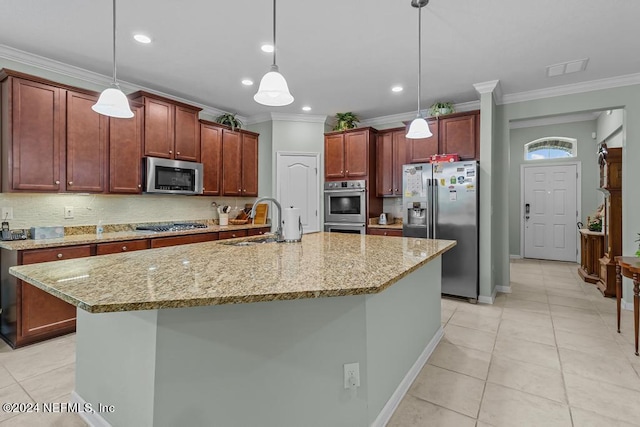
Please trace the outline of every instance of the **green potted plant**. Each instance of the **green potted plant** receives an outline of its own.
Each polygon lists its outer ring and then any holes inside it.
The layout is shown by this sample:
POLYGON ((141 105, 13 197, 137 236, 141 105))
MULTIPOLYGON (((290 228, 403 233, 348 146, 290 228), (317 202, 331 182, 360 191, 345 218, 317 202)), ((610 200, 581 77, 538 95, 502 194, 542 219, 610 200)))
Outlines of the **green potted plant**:
POLYGON ((636 240, 634 241, 639 242, 638 245, 638 249, 635 254, 638 257, 640 257, 640 233, 638 233, 639 238, 636 240))
POLYGON ((437 116, 449 114, 455 112, 454 106, 452 102, 436 102, 430 106, 428 111, 429 111, 430 116, 437 116))
POLYGON ((336 113, 335 117, 336 121, 336 124, 333 129, 335 131, 341 131, 356 128, 356 123, 360 120, 354 113, 350 112, 346 112, 344 113, 336 113))
POLYGON ((236 114, 226 113, 216 116, 215 121, 218 123, 229 126, 234 130, 237 128, 240 129, 243 125, 241 121, 237 118, 236 119, 236 114))

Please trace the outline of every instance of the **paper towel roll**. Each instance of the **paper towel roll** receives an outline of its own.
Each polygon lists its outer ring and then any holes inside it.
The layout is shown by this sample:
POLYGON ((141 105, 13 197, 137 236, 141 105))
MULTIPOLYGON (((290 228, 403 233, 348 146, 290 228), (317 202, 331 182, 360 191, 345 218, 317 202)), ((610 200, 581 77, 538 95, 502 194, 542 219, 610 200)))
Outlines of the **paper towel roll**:
POLYGON ((300 241, 302 237, 302 230, 300 212, 300 208, 294 208, 293 206, 283 209, 283 216, 282 221, 284 240, 291 242, 300 241))

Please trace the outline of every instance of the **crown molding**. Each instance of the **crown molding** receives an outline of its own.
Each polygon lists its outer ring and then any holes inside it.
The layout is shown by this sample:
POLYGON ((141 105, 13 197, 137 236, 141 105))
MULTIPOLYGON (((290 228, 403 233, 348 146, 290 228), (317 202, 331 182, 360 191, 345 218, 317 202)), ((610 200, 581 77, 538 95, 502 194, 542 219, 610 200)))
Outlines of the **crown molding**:
MULTIPOLYGON (((390 125, 396 123, 398 127, 404 126, 404 122, 413 120, 416 116, 416 111, 410 111, 412 112, 401 113, 361 120, 359 124, 363 126, 369 126, 373 127, 383 125, 390 125)), ((471 101, 463 103, 454 104, 454 108, 456 112, 462 112, 476 110, 480 108, 480 101, 471 101)), ((428 118, 428 109, 422 111, 424 118, 428 118)))
POLYGON ((590 113, 567 114, 563 115, 517 121, 512 121, 508 124, 510 129, 514 129, 525 128, 558 124, 572 123, 586 121, 593 121, 597 119, 601 112, 588 112, 590 113))
POLYGON ((254 124, 269 121, 283 121, 296 122, 319 123, 326 123, 327 119, 327 115, 312 115, 306 114, 284 113, 270 112, 272 113, 263 113, 249 117, 246 121, 247 124, 254 124))
MULTIPOLYGON (((53 72, 58 74, 101 86, 109 87, 113 81, 112 77, 107 76, 78 67, 67 64, 48 58, 23 51, 4 45, 0 44, 0 57, 26 65, 53 72)), ((118 79, 118 83, 123 92, 129 93, 141 90, 201 108, 203 113, 211 115, 214 117, 227 112, 226 111, 207 105, 199 103, 170 94, 162 92, 146 87, 134 84, 118 79)), ((246 118, 237 114, 237 118, 244 122, 246 118)))
POLYGON ((502 104, 509 104, 567 95, 615 88, 640 84, 640 73, 636 73, 616 77, 596 80, 536 90, 503 95, 502 104))
POLYGON ((501 104, 503 96, 503 92, 499 80, 492 80, 490 81, 484 82, 473 84, 473 85, 476 90, 480 95, 488 93, 492 94, 496 104, 501 104))

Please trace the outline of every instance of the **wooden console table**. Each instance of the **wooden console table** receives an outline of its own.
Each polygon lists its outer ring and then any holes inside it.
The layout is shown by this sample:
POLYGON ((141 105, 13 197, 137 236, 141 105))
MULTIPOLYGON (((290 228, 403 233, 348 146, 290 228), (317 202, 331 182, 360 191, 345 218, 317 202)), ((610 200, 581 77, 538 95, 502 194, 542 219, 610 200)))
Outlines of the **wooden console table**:
POLYGON ((603 256, 604 248, 604 232, 591 231, 587 229, 579 229, 581 244, 581 265, 578 269, 579 276, 585 281, 589 283, 596 284, 599 280, 600 263, 599 260, 603 256))
POLYGON ((620 331, 621 308, 622 288, 622 276, 632 279, 634 285, 633 289, 634 293, 633 301, 634 309, 635 355, 639 356, 638 349, 639 328, 640 306, 640 258, 636 257, 631 257, 615 256, 616 266, 616 277, 617 325, 618 334, 620 331))

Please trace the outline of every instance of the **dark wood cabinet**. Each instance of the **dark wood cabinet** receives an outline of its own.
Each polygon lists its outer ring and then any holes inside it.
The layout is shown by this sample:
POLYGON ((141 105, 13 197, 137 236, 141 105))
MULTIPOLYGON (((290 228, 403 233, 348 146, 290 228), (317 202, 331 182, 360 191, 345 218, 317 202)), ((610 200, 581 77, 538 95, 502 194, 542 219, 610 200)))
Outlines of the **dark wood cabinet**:
POLYGON ((403 233, 401 229, 394 229, 374 228, 368 228, 367 233, 367 234, 372 235, 376 235, 394 237, 402 237, 403 233))
POLYGON ((457 115, 450 117, 445 117, 439 120, 439 153, 457 153, 461 160, 479 159, 479 111, 468 113, 459 113, 462 115, 457 115))
POLYGON ((222 146, 223 128, 213 122, 200 121, 201 143, 201 161, 203 164, 203 195, 210 196, 219 196, 221 193, 222 167, 222 146))
POLYGON ((372 128, 359 128, 345 131, 335 132, 325 134, 325 180, 360 179, 366 179, 370 183, 375 183, 376 165, 376 141, 377 131, 372 128))
POLYGON ((599 279, 597 286, 604 296, 611 297, 616 296, 615 257, 622 255, 622 148, 609 148, 608 153, 600 167, 601 189, 605 195, 605 212, 603 224, 603 256, 599 259, 600 267, 599 279))
POLYGON ((233 131, 224 129, 222 136, 222 196, 257 196, 258 192, 258 135, 247 131, 233 131))
POLYGON ((160 237, 151 239, 150 248, 159 248, 187 244, 204 242, 218 240, 220 234, 216 232, 214 233, 207 233, 188 235, 176 236, 160 237))
POLYGON ((219 236, 220 240, 227 239, 235 238, 246 237, 249 235, 247 229, 236 229, 238 230, 234 230, 220 231, 219 236))
POLYGON ((411 139, 407 138, 408 152, 408 163, 426 163, 430 161, 431 156, 440 152, 439 149, 439 124, 437 119, 432 118, 427 120, 430 129, 432 133, 432 136, 428 138, 416 139, 411 139))
POLYGON ((142 192, 142 156, 144 129, 144 106, 130 103, 135 116, 130 119, 109 118, 109 193, 117 193, 138 194, 142 192))
POLYGON ((60 175, 65 132, 65 111, 64 90, 49 84, 20 77, 21 73, 10 72, 5 70, 0 74, 2 99, 2 138, 4 163, 3 172, 3 192, 16 191, 59 192, 62 179, 60 175))
POLYGON ((150 241, 147 239, 143 239, 141 240, 136 240, 102 243, 97 244, 95 254, 100 255, 112 254, 117 253, 130 252, 147 249, 150 247, 150 241))
POLYGON ((402 128, 388 131, 380 132, 377 138, 377 171, 376 175, 377 179, 376 190, 378 196, 402 196, 402 168, 404 164, 408 163, 407 149, 408 141, 405 137, 405 130, 402 128))
POLYGON ((251 228, 247 229, 247 235, 249 236, 253 236, 262 235, 271 231, 270 227, 263 227, 261 228, 251 228))
POLYGON ((17 251, 1 250, 2 278, 2 314, 0 325, 2 335, 14 348, 75 331, 76 307, 52 295, 16 278, 8 273, 9 266, 22 265, 91 256, 91 245, 82 245, 60 248, 17 251))
POLYGON ((200 127, 198 116, 200 108, 181 103, 170 99, 142 91, 138 91, 130 95, 129 98, 144 104, 145 117, 144 124, 144 155, 147 156, 200 162, 200 127))
POLYGON ((99 99, 95 96, 66 90, 66 168, 65 191, 70 192, 106 192, 107 143, 109 118, 90 109, 99 99))
POLYGON ((597 283, 599 280, 599 275, 600 265, 599 261, 603 254, 603 233, 599 232, 591 231, 587 229, 580 229, 581 255, 581 262, 578 271, 579 276, 585 281, 591 283, 597 283))

